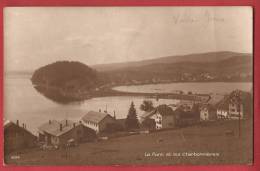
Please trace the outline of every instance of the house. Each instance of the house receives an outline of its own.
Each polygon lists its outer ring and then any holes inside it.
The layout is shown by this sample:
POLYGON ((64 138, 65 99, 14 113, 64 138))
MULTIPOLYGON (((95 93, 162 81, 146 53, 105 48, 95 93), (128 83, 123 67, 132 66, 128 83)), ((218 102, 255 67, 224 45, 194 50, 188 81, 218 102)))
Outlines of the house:
MULTIPOLYGON (((152 130, 156 129, 156 125, 158 130, 158 123, 157 124, 155 120, 156 120, 156 114, 155 116, 156 109, 157 108, 153 109, 154 110, 144 112, 140 117, 140 121, 142 128, 143 128, 147 129, 152 130)), ((158 122, 158 120, 157 121, 158 122)))
POLYGON ((226 103, 222 104, 221 105, 217 107, 217 119, 228 119, 229 117, 228 112, 229 114, 229 108, 228 104, 224 104, 226 103))
POLYGON ((223 98, 225 96, 221 94, 215 94, 211 93, 210 96, 209 100, 203 103, 201 103, 200 108, 200 120, 203 121, 216 120, 217 118, 217 112, 221 112, 220 113, 223 111, 218 111, 217 106, 223 98))
POLYGON ((253 106, 252 97, 250 93, 237 90, 232 92, 227 96, 225 97, 217 104, 217 115, 218 119, 224 119, 222 118, 229 119, 239 119, 239 115, 241 119, 242 119, 246 117, 251 117, 252 115, 253 106), (240 98, 237 98, 239 97, 235 95, 239 93, 240 94, 240 98))
POLYGON ((216 105, 217 111, 217 119, 229 119, 229 105, 227 97, 225 97, 216 105))
POLYGON ((84 126, 88 127, 96 131, 96 133, 99 133, 105 130, 108 124, 116 123, 116 122, 115 118, 110 115, 106 113, 92 111, 88 111, 81 119, 81 120, 84 126))
POLYGON ((17 120, 16 124, 11 121, 7 120, 5 120, 4 123, 4 152, 7 153, 18 150, 23 149, 34 147, 36 146, 37 138, 36 136, 26 129, 26 125, 24 124, 22 124, 22 128, 20 125, 19 127, 19 120, 17 120))
POLYGON ((217 111, 215 106, 211 104, 205 104, 201 106, 200 111, 200 120, 202 121, 206 121, 215 120, 217 117, 217 113, 216 113, 217 111))
POLYGON ((200 100, 200 103, 204 103, 208 102, 211 98, 211 96, 207 94, 202 94, 198 95, 198 96, 200 100))
POLYGON ((246 116, 244 116, 246 113, 248 118, 249 116, 252 111, 252 98, 250 92, 246 92, 238 90, 234 90, 236 91, 231 92, 229 96, 229 104, 228 102, 229 108, 229 115, 231 119, 242 119, 246 116))
POLYGON ((91 141, 96 138, 95 137, 95 131, 91 129, 86 127, 80 122, 75 122, 68 120, 57 121, 55 120, 49 120, 49 121, 43 124, 38 128, 39 132, 39 141, 43 142, 47 145, 62 146, 67 144, 69 140, 73 139, 74 141, 79 142, 87 141, 91 141))
POLYGON ((171 107, 174 112, 178 107, 178 105, 176 104, 170 104, 167 106, 171 107))
POLYGON ((140 117, 140 121, 141 123, 145 121, 146 119, 150 118, 151 119, 155 119, 153 116, 155 112, 155 109, 152 109, 154 110, 144 112, 140 117))
POLYGON ((222 96, 217 95, 219 96, 214 95, 216 96, 211 96, 211 98, 205 103, 201 104, 200 109, 200 119, 201 121, 205 121, 216 120, 217 118, 217 110, 216 106, 219 102, 221 100, 222 96))
POLYGON ((200 119, 200 111, 199 104, 194 104, 192 108, 189 110, 185 110, 185 107, 181 106, 180 106, 174 111, 175 115, 176 122, 175 122, 177 127, 181 127, 194 124, 198 122, 200 119))
POLYGON ((166 105, 159 105, 159 106, 154 109, 154 110, 147 112, 141 116, 143 122, 147 119, 153 119, 155 122, 155 129, 162 129, 175 127, 175 117, 174 112, 171 107, 170 107, 166 105))
POLYGON ((232 119, 239 119, 239 116, 242 120, 244 114, 243 109, 243 104, 241 103, 238 104, 234 102, 231 102, 228 104, 229 108, 229 117, 232 119))
POLYGON ((191 111, 191 110, 193 107, 195 103, 195 101, 187 100, 179 100, 181 101, 177 104, 177 108, 181 107, 185 112, 190 111, 191 111))

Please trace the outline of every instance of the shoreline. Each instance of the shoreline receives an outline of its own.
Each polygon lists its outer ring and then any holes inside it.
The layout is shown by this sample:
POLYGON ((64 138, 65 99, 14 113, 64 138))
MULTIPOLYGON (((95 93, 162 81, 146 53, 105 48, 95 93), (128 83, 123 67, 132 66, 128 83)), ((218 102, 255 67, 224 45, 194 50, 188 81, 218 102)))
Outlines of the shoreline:
POLYGON ((134 96, 138 97, 138 96, 154 98, 159 99, 183 99, 197 101, 203 99, 203 100, 208 99, 210 99, 210 93, 192 93, 190 94, 182 90, 177 90, 174 92, 136 92, 116 90, 116 88, 120 87, 135 86, 156 85, 160 84, 164 85, 176 83, 176 84, 180 83, 248 83, 252 84, 252 82, 226 82, 220 81, 218 82, 208 81, 206 82, 179 82, 161 83, 137 84, 123 85, 117 84, 106 84, 92 89, 87 91, 78 89, 76 90, 66 90, 62 88, 53 86, 50 86, 42 84, 32 84, 35 89, 40 93, 46 97, 56 102, 60 103, 65 104, 73 102, 77 102, 100 97, 123 96, 134 96))
POLYGON ((125 92, 112 89, 119 86, 112 86, 101 88, 98 90, 94 90, 82 92, 70 92, 60 89, 62 88, 48 86, 44 85, 33 85, 33 86, 38 92, 51 99, 55 101, 63 103, 67 103, 86 100, 93 98, 103 97, 118 96, 140 96, 153 98, 160 99, 179 99, 188 100, 199 101, 204 98, 204 99, 208 99, 210 98, 210 94, 194 94, 174 93, 151 93, 131 92, 125 92))

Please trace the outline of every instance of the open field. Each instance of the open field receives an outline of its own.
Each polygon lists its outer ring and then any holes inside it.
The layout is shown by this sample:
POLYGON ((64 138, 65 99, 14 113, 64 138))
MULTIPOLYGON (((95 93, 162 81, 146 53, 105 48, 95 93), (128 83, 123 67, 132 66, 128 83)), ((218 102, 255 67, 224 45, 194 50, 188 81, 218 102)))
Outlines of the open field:
POLYGON ((66 150, 63 149, 47 151, 43 151, 39 149, 31 149, 6 155, 5 162, 6 164, 17 165, 161 165, 190 164, 194 165, 203 164, 251 164, 253 160, 253 147, 252 130, 253 126, 251 120, 245 120, 241 121, 241 138, 238 137, 238 123, 237 119, 232 121, 221 121, 210 123, 206 125, 198 125, 190 127, 172 130, 168 130, 146 134, 135 135, 111 139, 104 141, 80 144, 79 146, 70 148, 66 150), (187 153, 194 153, 204 153, 219 154, 219 156, 187 156, 187 153), (233 130, 235 134, 233 135, 228 135, 224 134, 229 130, 233 130), (171 153, 171 155, 176 155, 180 154, 182 156, 166 156, 167 153, 171 153))

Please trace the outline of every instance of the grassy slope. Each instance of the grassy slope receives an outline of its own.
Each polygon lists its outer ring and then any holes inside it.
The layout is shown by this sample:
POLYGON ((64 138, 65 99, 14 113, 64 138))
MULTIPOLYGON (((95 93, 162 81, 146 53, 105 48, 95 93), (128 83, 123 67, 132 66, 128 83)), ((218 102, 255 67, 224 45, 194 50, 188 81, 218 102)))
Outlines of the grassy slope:
POLYGON ((70 148, 67 152, 63 150, 49 151, 42 151, 38 149, 28 150, 20 153, 20 159, 14 160, 10 160, 10 155, 5 157, 8 164, 27 165, 119 165, 123 164, 128 165, 162 165, 185 164, 231 164, 233 163, 248 164, 252 163, 252 125, 251 121, 242 121, 242 136, 238 138, 237 133, 238 121, 227 121, 225 122, 219 122, 204 126, 196 126, 147 134, 134 135, 126 137, 116 138, 101 142, 80 144, 80 147, 70 148), (148 152, 160 152, 164 153, 169 152, 215 152, 220 153, 220 157, 145 157, 144 154, 148 152), (223 133, 227 130, 235 130, 235 136, 228 136, 223 133))

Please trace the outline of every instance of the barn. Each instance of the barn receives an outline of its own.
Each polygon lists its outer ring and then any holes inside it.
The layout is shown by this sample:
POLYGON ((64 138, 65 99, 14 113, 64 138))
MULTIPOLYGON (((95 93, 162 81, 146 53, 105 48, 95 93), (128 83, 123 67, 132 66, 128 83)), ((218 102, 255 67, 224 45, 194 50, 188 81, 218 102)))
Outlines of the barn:
POLYGON ((11 121, 7 120, 5 121, 4 122, 4 152, 7 153, 14 151, 28 148, 35 147, 37 142, 37 137, 27 130, 25 124, 22 124, 22 126, 19 125, 19 120, 17 120, 16 124, 11 121))
POLYGON ((96 131, 96 133, 99 133, 105 130, 108 124, 115 124, 117 123, 115 118, 110 115, 106 113, 91 111, 89 111, 83 116, 81 120, 83 124, 84 125, 96 131))
POLYGON ((39 132, 39 141, 44 142, 44 144, 48 145, 59 146, 63 146, 67 144, 69 140, 73 140, 78 143, 88 141, 93 141, 96 137, 95 131, 91 129, 86 127, 80 122, 75 122, 68 120, 57 121, 55 120, 48 120, 50 121, 43 124, 38 128, 39 132))

